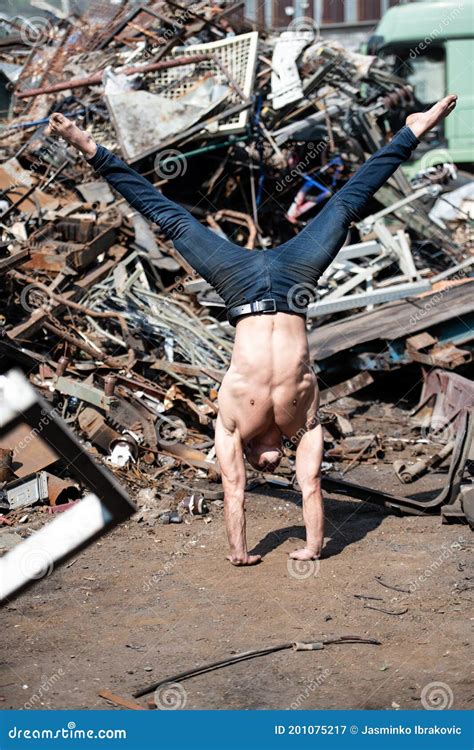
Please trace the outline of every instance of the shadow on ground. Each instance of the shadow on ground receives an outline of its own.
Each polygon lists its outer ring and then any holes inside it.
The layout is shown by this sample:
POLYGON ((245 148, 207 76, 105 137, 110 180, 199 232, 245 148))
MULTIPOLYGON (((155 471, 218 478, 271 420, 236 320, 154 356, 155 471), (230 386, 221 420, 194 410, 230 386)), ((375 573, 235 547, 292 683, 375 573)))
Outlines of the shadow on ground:
MULTIPOLYGON (((339 554, 348 546, 357 542, 379 526, 389 513, 383 508, 370 504, 331 499, 326 497, 324 503, 325 507, 326 527, 325 535, 326 541, 321 558, 328 558, 339 554)), ((249 553, 265 556, 289 540, 299 539, 304 542, 306 534, 304 525, 293 525, 268 532, 249 553)), ((287 489, 281 490, 271 487, 264 487, 260 486, 257 494, 267 496, 273 499, 283 500, 301 507, 301 497, 299 493, 287 489)))

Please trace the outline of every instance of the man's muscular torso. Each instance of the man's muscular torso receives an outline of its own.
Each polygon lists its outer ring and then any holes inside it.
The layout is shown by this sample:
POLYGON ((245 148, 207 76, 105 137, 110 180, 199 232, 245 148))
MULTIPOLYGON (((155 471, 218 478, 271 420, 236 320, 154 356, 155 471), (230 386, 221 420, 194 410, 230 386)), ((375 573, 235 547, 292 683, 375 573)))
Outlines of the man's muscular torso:
POLYGON ((318 397, 317 382, 309 361, 309 353, 304 320, 301 316, 281 313, 270 315, 262 315, 243 318, 238 322, 231 365, 222 383, 219 393, 219 406, 220 418, 226 431, 237 432, 244 447, 249 441, 258 442, 261 437, 265 445, 278 444, 283 436, 296 441, 316 416, 318 397))

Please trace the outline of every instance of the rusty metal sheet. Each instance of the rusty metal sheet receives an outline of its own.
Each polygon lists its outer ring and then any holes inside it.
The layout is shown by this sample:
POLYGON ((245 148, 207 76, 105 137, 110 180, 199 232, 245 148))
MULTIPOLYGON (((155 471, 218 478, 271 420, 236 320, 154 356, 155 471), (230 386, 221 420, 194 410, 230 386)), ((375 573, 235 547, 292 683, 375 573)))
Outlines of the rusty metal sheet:
POLYGON ((447 442, 451 437, 448 427, 450 424, 455 431, 463 421, 466 410, 474 406, 474 382, 458 374, 439 369, 429 371, 423 370, 423 387, 419 402, 411 415, 416 415, 420 418, 424 416, 429 419, 432 429, 432 434, 439 434, 440 442, 447 442))
MULTIPOLYGON (((17 201, 22 195, 26 193, 38 183, 37 177, 30 171, 23 169, 17 159, 13 158, 0 165, 0 190, 6 194, 12 202, 17 201)), ((43 192, 40 187, 36 187, 32 198, 26 198, 21 205, 21 210, 25 212, 37 212, 38 204, 44 209, 48 208, 53 209, 58 206, 58 199, 51 196, 43 192)))
POLYGON ((12 450, 13 454, 12 459, 12 469, 17 477, 21 478, 30 474, 50 467, 59 460, 59 455, 50 447, 45 442, 41 437, 41 429, 34 430, 28 425, 24 423, 20 423, 7 432, 0 435, 0 448, 12 450))

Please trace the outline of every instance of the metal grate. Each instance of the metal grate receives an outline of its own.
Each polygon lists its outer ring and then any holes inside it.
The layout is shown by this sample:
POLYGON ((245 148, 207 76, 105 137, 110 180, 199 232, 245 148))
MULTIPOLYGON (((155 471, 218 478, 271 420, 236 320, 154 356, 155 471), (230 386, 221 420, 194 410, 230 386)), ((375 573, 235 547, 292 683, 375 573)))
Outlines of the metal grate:
MULTIPOLYGON (((210 43, 200 44, 177 48, 173 49, 173 56, 166 58, 171 60, 175 56, 193 56, 207 54, 214 56, 247 98, 252 94, 257 56, 258 32, 251 32, 245 34, 210 43)), ((172 99, 178 99, 194 88, 199 80, 207 73, 212 73, 218 81, 224 84, 230 84, 220 66, 211 60, 194 65, 182 66, 161 71, 153 75, 153 89, 172 99)), ((219 132, 239 132, 244 129, 247 123, 248 111, 244 111, 228 117, 220 122, 218 128, 219 132)), ((242 102, 242 96, 232 87, 225 104, 226 108, 242 102)))

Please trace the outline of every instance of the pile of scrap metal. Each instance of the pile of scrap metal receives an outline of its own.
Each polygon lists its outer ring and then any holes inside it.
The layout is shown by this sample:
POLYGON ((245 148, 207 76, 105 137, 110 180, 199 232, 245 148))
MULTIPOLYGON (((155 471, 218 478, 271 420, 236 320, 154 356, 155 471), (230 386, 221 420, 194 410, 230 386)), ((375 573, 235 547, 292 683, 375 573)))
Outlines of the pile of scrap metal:
MULTIPOLYGON (((290 239, 348 179, 364 159, 383 144, 416 106, 410 87, 376 58, 348 52, 336 43, 321 38, 311 23, 294 21, 279 36, 258 31, 242 17, 242 2, 155 0, 144 5, 91 3, 80 17, 52 9, 43 19, 0 18, 0 94, 9 100, 9 111, 0 128, 0 266, 2 273, 0 344, 5 366, 16 365, 87 447, 130 487, 158 487, 165 496, 179 485, 185 494, 196 477, 208 481, 217 477, 212 436, 217 407, 217 390, 231 357, 232 329, 225 320, 222 300, 183 260, 157 227, 149 224, 107 186, 75 151, 44 134, 49 114, 60 110, 220 234, 255 251, 290 239)), ((352 228, 348 242, 315 288, 300 290, 309 305, 309 339, 315 369, 336 385, 327 391, 326 418, 339 429, 339 440, 351 437, 343 416, 330 413, 335 401, 368 384, 372 372, 392 370, 410 362, 452 370, 472 360, 472 197, 472 182, 460 186, 452 163, 432 164, 431 157, 410 181, 401 169, 379 192, 367 216, 352 228)), ((25 441, 3 442, 3 508, 12 510, 34 502, 55 502, 54 460, 33 447, 31 458, 10 453, 25 441), (18 499, 27 479, 31 484, 21 503, 18 499)), ((350 460, 379 455, 380 444, 372 435, 353 444, 350 460)), ((293 475, 291 460, 282 463, 281 482, 293 475)))

